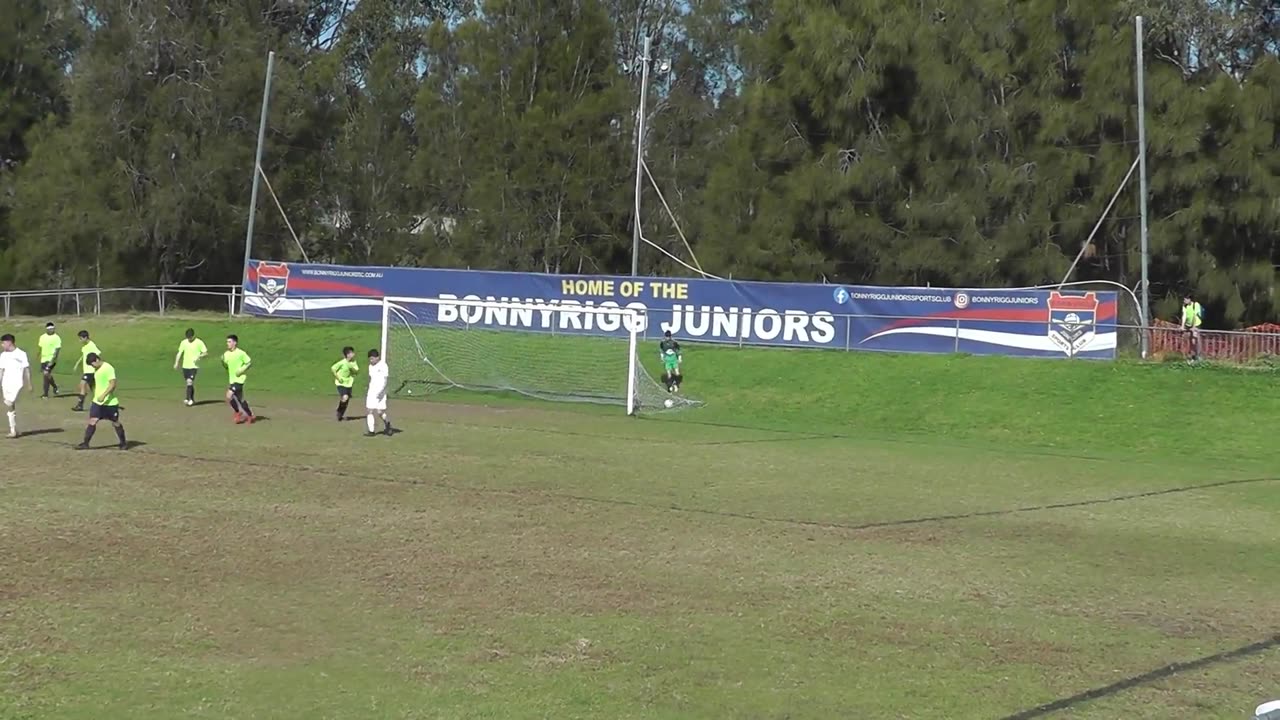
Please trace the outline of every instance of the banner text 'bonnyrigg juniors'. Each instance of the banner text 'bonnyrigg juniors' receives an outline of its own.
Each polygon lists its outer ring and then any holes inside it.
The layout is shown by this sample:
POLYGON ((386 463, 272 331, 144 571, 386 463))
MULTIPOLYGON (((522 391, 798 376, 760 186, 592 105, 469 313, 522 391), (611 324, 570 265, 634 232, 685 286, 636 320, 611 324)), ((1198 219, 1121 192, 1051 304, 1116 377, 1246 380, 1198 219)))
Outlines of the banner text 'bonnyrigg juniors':
POLYGON ((650 338, 667 331, 682 339, 709 342, 910 352, 992 354, 1049 357, 1114 358, 1116 350, 1116 292, 1031 290, 907 288, 685 279, 579 276, 415 268, 368 268, 251 261, 245 291, 245 309, 255 314, 316 319, 379 322, 382 297, 429 298, 436 302, 411 307, 415 322, 546 332, 622 335, 629 331, 618 314, 574 311, 583 308, 631 308, 640 312, 640 331, 650 338), (475 305, 484 301, 522 304, 518 308, 475 305))

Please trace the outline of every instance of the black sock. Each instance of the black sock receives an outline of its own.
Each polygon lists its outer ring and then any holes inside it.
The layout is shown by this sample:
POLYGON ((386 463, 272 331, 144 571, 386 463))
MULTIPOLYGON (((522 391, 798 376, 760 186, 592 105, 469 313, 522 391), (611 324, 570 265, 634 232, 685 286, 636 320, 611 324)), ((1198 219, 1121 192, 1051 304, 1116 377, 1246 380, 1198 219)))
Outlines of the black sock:
POLYGON ((80 406, 83 406, 86 395, 81 394, 77 396, 78 398, 78 403, 76 403, 80 406))
POLYGON ((245 414, 251 416, 253 415, 252 411, 248 402, 245 399, 241 398, 239 400, 245 414))
POLYGON ((43 395, 47 396, 50 391, 50 379, 46 374, 43 379, 43 395))
POLYGON ((96 430, 96 425, 87 425, 84 434, 83 443, 88 446, 96 430))
POLYGON ((337 409, 337 414, 339 418, 343 418, 347 409, 348 405, 348 401, 344 400, 339 402, 337 409))
POLYGON ((234 413, 240 414, 241 410, 239 403, 236 397, 232 396, 228 401, 229 404, 234 413))
POLYGON ((186 398, 189 402, 194 400, 194 384, 186 386, 186 398))
POLYGON ((119 440, 119 442, 122 446, 127 444, 125 432, 123 425, 119 424, 114 426, 115 432, 119 440))

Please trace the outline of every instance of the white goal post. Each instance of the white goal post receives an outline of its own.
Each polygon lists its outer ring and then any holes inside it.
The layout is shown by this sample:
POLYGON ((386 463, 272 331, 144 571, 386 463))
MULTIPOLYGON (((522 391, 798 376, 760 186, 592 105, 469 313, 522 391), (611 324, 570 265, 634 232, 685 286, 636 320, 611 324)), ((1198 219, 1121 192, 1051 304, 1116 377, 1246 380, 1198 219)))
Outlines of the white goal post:
POLYGON ((642 309, 513 299, 469 299, 446 297, 387 297, 382 300, 380 351, 394 376, 389 389, 394 395, 421 396, 452 389, 487 392, 508 392, 551 401, 586 402, 621 405, 632 416, 640 412, 676 410, 701 404, 684 396, 681 387, 670 393, 666 384, 658 384, 639 360, 639 343, 649 321, 642 309))

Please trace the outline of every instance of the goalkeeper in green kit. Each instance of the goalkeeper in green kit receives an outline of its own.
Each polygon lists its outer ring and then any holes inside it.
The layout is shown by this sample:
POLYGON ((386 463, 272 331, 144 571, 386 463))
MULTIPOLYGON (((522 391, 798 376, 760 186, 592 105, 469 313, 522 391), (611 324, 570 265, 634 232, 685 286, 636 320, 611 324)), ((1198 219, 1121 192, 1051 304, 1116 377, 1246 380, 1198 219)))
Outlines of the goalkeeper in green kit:
POLYGON ((673 339, 670 331, 666 331, 663 339, 660 343, 660 355, 664 368, 663 379, 669 393, 679 392, 679 387, 683 379, 681 369, 682 357, 679 343, 673 339))

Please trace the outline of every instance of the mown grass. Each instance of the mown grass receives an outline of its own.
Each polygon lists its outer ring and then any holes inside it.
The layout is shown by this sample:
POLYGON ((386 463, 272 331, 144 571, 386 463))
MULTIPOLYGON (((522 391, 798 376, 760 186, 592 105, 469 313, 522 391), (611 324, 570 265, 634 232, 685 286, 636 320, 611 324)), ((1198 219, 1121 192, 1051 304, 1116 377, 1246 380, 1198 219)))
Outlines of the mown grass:
MULTIPOLYGON (((392 403, 404 433, 392 438, 360 438, 358 423, 334 423, 328 367, 342 345, 376 346, 377 328, 199 317, 184 320, 98 319, 85 325, 118 368, 134 452, 72 452, 83 422, 63 400, 23 403, 26 429, 51 431, 2 445, 8 473, 0 487, 0 717, 662 718, 1003 717, 1162 667, 1273 637, 1280 620, 1274 597, 1280 561, 1274 428, 1280 415, 1274 375, 1177 366, 687 348, 688 392, 708 402, 706 408, 636 422, 612 407, 554 405, 476 394, 392 403), (233 329, 256 360, 249 393, 267 422, 235 427, 221 405, 184 408, 172 354, 188 323, 211 345, 233 329)), ((1070 717, 1239 717, 1275 689, 1273 648, 1073 704, 1070 717)), ((201 398, 220 396, 218 378, 202 377, 201 398)), ((32 350, 35 322, 11 325, 32 350)))

